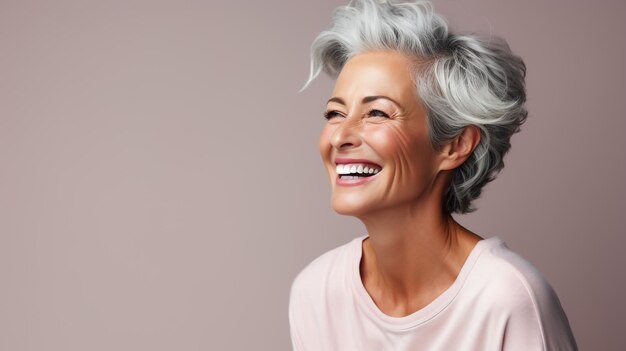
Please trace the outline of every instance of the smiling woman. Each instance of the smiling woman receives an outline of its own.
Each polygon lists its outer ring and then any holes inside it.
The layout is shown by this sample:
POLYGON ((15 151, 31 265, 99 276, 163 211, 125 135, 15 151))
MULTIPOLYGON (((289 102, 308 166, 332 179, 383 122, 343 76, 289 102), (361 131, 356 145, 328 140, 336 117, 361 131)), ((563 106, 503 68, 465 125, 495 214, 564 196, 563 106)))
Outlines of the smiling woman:
POLYGON ((417 198, 433 192, 434 181, 437 173, 435 169, 436 153, 430 145, 426 123, 425 109, 417 99, 409 68, 410 60, 403 54, 396 52, 373 51, 356 55, 347 62, 339 76, 326 113, 330 118, 320 138, 320 151, 333 185, 333 207, 338 213, 356 216, 382 208, 394 209, 401 204, 415 203, 417 198), (370 163, 378 166, 380 171, 374 176, 352 182, 336 176, 336 167, 342 165, 344 169, 349 167, 353 168, 370 163), (363 184, 359 188, 345 186, 363 184))
POLYGON ((557 296, 543 276, 528 262, 508 248, 499 237, 485 239, 458 224, 450 214, 472 211, 471 203, 504 165, 502 159, 510 147, 510 139, 526 118, 524 78, 525 66, 502 40, 484 41, 477 37, 450 33, 444 21, 427 2, 391 3, 386 1, 360 0, 337 10, 332 28, 319 34, 312 47, 312 70, 307 84, 323 70, 337 79, 324 116, 327 121, 320 138, 320 152, 332 185, 332 206, 336 212, 360 219, 369 232, 318 257, 299 273, 291 287, 289 316, 294 350, 575 350, 577 346, 557 296))

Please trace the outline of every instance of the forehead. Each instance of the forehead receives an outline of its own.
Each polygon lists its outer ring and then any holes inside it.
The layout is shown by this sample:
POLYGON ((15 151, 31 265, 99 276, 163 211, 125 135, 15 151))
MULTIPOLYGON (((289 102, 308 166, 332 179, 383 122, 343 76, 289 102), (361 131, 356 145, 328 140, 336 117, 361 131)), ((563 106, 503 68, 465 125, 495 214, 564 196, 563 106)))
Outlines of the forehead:
POLYGON ((398 99, 415 99, 415 88, 411 73, 411 60, 405 55, 401 53, 393 51, 376 51, 358 54, 349 59, 344 66, 339 75, 336 82, 333 94, 335 96, 341 96, 348 99, 352 97, 356 98, 367 95, 384 95, 398 99))

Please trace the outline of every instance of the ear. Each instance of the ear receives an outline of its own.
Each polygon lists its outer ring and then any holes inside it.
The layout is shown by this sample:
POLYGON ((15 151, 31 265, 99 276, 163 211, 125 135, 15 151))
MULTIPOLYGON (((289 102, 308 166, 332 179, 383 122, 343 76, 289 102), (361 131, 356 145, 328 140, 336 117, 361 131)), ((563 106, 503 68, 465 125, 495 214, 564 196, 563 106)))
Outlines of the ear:
POLYGON ((442 160, 440 164, 440 170, 451 170, 461 166, 474 150, 480 141, 481 136, 480 129, 474 125, 467 125, 460 134, 451 141, 443 146, 440 153, 442 160))

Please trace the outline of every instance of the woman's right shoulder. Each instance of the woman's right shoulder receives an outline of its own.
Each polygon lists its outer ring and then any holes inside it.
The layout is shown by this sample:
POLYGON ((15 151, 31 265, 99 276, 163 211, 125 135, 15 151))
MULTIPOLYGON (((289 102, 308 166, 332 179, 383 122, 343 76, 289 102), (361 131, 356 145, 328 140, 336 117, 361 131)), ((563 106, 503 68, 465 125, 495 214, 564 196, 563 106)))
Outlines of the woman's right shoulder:
POLYGON ((297 274, 292 283, 291 290, 291 294, 308 294, 325 291, 330 287, 347 279, 350 272, 355 246, 359 244, 362 238, 356 238, 348 242, 325 252, 315 258, 310 262, 297 274))
POLYGON ((336 318, 334 306, 344 306, 352 297, 349 287, 351 277, 350 274, 356 263, 356 255, 361 248, 362 236, 325 252, 315 258, 298 273, 291 286, 289 301, 289 321, 294 350, 302 350, 305 343, 309 349, 321 350, 329 348, 323 346, 325 342, 325 334, 322 330, 324 324, 336 318))

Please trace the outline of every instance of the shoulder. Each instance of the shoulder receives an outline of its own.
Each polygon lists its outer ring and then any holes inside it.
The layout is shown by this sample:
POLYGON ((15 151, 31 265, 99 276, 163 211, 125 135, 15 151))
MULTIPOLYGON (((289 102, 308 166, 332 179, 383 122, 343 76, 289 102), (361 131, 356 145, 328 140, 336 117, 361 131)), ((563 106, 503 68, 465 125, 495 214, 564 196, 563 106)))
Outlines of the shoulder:
POLYGON ((354 255, 362 238, 357 238, 345 244, 325 252, 306 265, 297 275, 291 285, 289 301, 289 320, 291 337, 295 351, 304 349, 302 341, 306 339, 307 346, 311 349, 327 349, 323 345, 325 338, 323 334, 319 334, 320 330, 320 324, 337 318, 335 314, 336 309, 346 305, 346 301, 350 299, 348 285, 354 255))
POLYGON ((493 243, 483 251, 480 258, 475 267, 475 272, 479 279, 484 279, 493 298, 514 304, 521 302, 531 302, 535 304, 547 302, 552 302, 557 297, 551 286, 545 278, 537 268, 519 254, 509 249, 505 243, 497 238, 493 238, 493 243))
POLYGON ((556 293, 550 284, 537 268, 519 254, 509 249, 505 243, 497 238, 493 238, 491 244, 484 249, 472 273, 469 284, 474 283, 481 287, 480 299, 487 302, 492 309, 491 313, 499 315, 506 323, 507 335, 509 342, 522 342, 517 340, 532 341, 547 350, 571 350, 576 348, 570 326, 556 293))
POLYGON ((355 238, 349 242, 327 251, 316 258, 309 263, 297 274, 292 283, 291 288, 291 299, 297 296, 301 298, 307 297, 311 298, 315 295, 322 294, 337 285, 337 282, 345 279, 349 273, 353 251, 362 238, 355 238))

